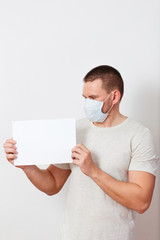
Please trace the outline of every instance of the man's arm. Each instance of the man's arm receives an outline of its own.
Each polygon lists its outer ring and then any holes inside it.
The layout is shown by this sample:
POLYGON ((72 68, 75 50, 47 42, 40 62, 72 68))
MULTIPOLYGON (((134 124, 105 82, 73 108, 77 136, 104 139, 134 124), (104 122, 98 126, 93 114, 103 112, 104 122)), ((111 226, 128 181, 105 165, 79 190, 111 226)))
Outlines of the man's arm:
POLYGON ((126 207, 134 210, 138 212, 138 213, 142 213, 146 211, 149 206, 151 202, 154 187, 155 183, 155 176, 147 172, 139 171, 128 171, 128 182, 125 182, 117 180, 105 172, 100 169, 94 162, 92 158, 91 152, 82 144, 77 144, 72 150, 72 154, 73 164, 78 165, 83 173, 94 180, 97 185, 108 195, 113 199, 122 205, 126 207))
POLYGON ((127 184, 126 182, 119 181, 115 179, 105 172, 100 169, 96 166, 95 165, 95 170, 93 174, 90 176, 101 189, 114 200, 126 207, 134 210, 141 214, 145 212, 148 208, 151 202, 153 192, 155 183, 155 177, 154 175, 147 172, 137 171, 128 171, 128 180, 127 184))
POLYGON ((23 166, 21 167, 23 171, 24 171, 28 178, 36 188, 50 196, 58 193, 62 188, 69 176, 71 172, 70 168, 69 170, 57 168, 56 166, 52 165, 51 165, 45 170, 40 169, 36 166, 32 165, 30 166, 23 166))
MULTIPOLYGON (((61 169, 53 165, 51 165, 45 170, 40 169, 36 166, 32 165, 26 166, 16 166, 22 169, 25 173, 34 186, 40 190, 48 195, 53 195, 58 193, 61 189, 69 176, 71 172, 71 169, 67 170, 61 169)), ((16 159, 18 153, 15 145, 16 143, 13 139, 9 139, 3 144, 6 153, 6 157, 9 162, 14 165, 14 159, 16 159)))

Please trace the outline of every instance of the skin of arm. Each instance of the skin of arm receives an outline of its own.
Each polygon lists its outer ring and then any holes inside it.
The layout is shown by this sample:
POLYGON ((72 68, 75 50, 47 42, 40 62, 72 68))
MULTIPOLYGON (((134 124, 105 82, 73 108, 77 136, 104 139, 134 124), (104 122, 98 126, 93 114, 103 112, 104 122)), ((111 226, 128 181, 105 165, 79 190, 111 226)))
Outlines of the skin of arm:
MULTIPOLYGON (((22 169, 28 178, 36 188, 50 196, 51 195, 57 194, 61 189, 65 183, 71 172, 71 170, 61 169, 53 165, 50 165, 47 169, 43 170, 34 165, 26 165, 24 166, 17 166, 17 167, 22 169)), ((13 165, 18 153, 15 145, 16 141, 12 139, 9 139, 3 144, 6 155, 7 160, 13 165)))
POLYGON ((94 162, 92 158, 91 153, 83 144, 77 144, 72 150, 72 155, 73 163, 79 166, 82 172, 92 179, 102 190, 114 200, 127 208, 132 209, 141 214, 145 212, 148 208, 151 202, 153 192, 155 183, 155 176, 147 172, 139 171, 128 171, 128 182, 125 182, 117 180, 99 168, 94 162))
POLYGON ((62 188, 63 186, 70 174, 71 170, 66 170, 58 168, 53 165, 50 165, 47 169, 43 170, 38 168, 37 166, 32 165, 30 166, 25 166, 21 167, 22 169, 25 173, 28 178, 36 188, 50 196, 57 194, 62 188))
POLYGON ((149 207, 151 202, 153 191, 155 183, 155 176, 149 173, 140 171, 128 171, 128 182, 119 181, 109 175, 105 172, 98 168, 97 168, 94 173, 91 177, 100 188, 113 199, 122 205, 130 209, 132 209, 141 214, 145 212, 149 207))

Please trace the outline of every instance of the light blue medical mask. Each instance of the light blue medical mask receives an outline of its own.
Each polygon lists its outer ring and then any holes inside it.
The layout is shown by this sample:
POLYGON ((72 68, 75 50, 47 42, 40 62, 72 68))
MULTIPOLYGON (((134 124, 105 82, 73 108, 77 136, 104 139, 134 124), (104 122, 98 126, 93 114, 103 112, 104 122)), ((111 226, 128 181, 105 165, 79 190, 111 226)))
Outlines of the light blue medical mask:
POLYGON ((107 113, 104 113, 101 111, 103 104, 110 95, 103 101, 98 101, 91 99, 87 99, 86 97, 84 105, 84 111, 86 115, 86 116, 90 121, 95 122, 103 122, 107 117, 109 113, 113 106, 113 103, 112 105, 110 109, 109 109, 107 113))

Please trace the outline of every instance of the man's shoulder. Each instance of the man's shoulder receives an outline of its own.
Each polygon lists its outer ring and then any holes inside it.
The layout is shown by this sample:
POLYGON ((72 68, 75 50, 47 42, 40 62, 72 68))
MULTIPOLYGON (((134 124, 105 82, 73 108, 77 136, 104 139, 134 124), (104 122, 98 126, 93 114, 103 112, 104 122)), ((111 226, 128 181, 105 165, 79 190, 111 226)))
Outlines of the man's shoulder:
POLYGON ((146 133, 151 133, 150 129, 148 127, 136 120, 131 118, 129 118, 128 131, 129 129, 135 133, 135 135, 142 135, 146 133))

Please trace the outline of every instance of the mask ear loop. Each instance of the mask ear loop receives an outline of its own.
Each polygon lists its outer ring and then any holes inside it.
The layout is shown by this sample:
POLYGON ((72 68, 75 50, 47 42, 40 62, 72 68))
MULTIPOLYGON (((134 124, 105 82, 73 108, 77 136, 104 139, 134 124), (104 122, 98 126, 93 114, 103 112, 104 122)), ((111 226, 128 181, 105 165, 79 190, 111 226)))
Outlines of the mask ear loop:
POLYGON ((107 98, 108 100, 108 97, 112 94, 110 93, 106 98, 103 102, 103 104, 106 100, 107 98))
MULTIPOLYGON (((113 103, 111 107, 108 111, 108 115, 111 115, 109 113, 113 107, 114 105, 113 103)), ((105 102, 107 98, 112 94, 110 93, 104 101, 105 102)))
POLYGON ((111 107, 108 111, 108 115, 111 115, 109 113, 113 107, 114 105, 113 103, 111 107))

